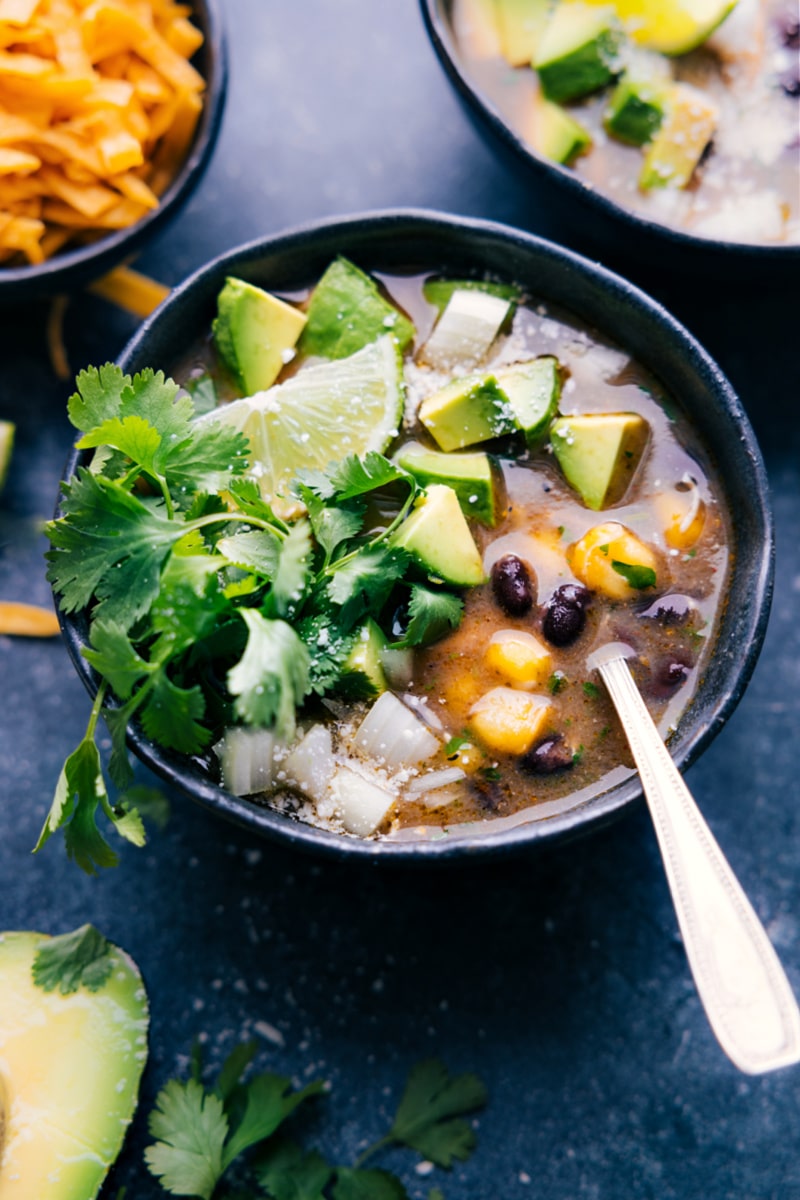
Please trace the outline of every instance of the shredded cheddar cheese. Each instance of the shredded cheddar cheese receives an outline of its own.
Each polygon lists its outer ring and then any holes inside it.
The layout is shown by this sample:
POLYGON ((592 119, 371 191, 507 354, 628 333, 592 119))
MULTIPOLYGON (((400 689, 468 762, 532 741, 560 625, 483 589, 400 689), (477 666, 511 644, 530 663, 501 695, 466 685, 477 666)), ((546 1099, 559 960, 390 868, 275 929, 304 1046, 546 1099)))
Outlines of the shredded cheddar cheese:
POLYGON ((189 61, 202 43, 202 33, 189 21, 190 7, 169 0, 0 0, 0 264, 38 263, 74 241, 85 241, 134 223, 156 206, 186 156, 202 109, 204 81, 189 61))

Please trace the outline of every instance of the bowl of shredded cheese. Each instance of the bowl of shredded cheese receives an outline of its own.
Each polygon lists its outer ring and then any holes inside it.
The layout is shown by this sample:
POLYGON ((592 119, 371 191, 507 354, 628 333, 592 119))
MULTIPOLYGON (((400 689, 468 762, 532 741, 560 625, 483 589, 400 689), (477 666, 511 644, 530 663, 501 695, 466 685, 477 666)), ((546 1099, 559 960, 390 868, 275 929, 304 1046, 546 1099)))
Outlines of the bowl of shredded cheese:
POLYGON ((0 298, 25 298, 73 290, 112 268, 176 213, 200 179, 216 138, 224 99, 226 73, 223 34, 213 0, 192 0, 191 7, 172 0, 7 0, 0 0, 0 298))

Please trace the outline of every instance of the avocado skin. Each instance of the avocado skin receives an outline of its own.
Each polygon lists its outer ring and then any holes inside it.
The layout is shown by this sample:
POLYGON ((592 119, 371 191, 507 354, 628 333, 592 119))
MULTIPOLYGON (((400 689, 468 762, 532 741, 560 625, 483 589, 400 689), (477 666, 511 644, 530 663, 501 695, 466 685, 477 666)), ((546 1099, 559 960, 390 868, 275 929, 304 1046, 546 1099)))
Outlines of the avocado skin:
POLYGON ((404 448, 394 457, 397 464, 414 476, 424 488, 434 484, 445 484, 454 490, 465 515, 491 527, 495 526, 497 502, 494 470, 490 456, 482 452, 459 454, 408 448, 404 448))
POLYGON ((136 1107, 139 1082, 147 1057, 148 1004, 141 977, 133 961, 115 946, 111 950, 112 972, 96 993, 82 987, 70 995, 44 991, 33 983, 33 964, 39 949, 51 939, 35 932, 11 932, 0 935, 0 1063, 0 1127, 5 1135, 0 1150, 0 1196, 5 1200, 94 1200, 112 1163, 116 1158, 136 1107))
POLYGON ((307 312, 308 320, 299 342, 299 350, 306 355, 335 359, 347 357, 388 333, 392 336, 401 355, 414 339, 416 332, 413 323, 381 294, 374 280, 341 255, 327 269, 313 291, 307 312))
POLYGON ((581 98, 607 85, 620 70, 619 53, 622 37, 621 31, 615 23, 612 12, 576 3, 557 6, 544 33, 533 66, 537 70, 542 91, 547 99, 560 103, 581 98))

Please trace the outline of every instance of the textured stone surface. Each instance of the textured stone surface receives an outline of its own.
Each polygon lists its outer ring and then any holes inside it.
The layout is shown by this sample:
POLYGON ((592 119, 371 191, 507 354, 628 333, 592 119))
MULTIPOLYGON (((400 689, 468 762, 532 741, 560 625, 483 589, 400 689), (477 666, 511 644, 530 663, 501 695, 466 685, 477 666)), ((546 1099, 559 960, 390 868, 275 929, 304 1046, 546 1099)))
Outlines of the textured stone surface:
MULTIPOLYGON (((797 1130, 800 1068, 757 1080, 738 1075, 713 1041, 690 980, 649 822, 641 808, 601 834, 526 860, 425 873, 346 869, 258 843, 176 796, 170 826, 142 852, 124 846, 119 870, 92 881, 68 864, 56 840, 36 859, 30 855, 63 758, 82 735, 90 706, 61 645, 0 638, 0 830, 1 926, 58 932, 90 920, 134 955, 149 985, 153 1011, 152 1054, 140 1114, 112 1182, 140 1200, 158 1194, 140 1162, 147 1136, 144 1115, 162 1082, 185 1062, 195 1036, 205 1039, 211 1064, 257 1025, 266 1038, 262 1063, 302 1079, 324 1074, 335 1087, 312 1131, 319 1144, 344 1162, 377 1134, 414 1060, 436 1052, 454 1069, 475 1068, 488 1082, 492 1102, 480 1121, 480 1148, 470 1163, 441 1181, 448 1200, 692 1200, 797 1200, 800 1194, 797 1130)), ((170 283, 229 245, 321 215, 402 204, 438 207, 550 231, 530 196, 475 138, 435 61, 413 0, 389 7, 359 0, 298 5, 229 0, 231 95, 215 160, 185 214, 139 260, 142 268, 170 283)), ((728 371, 761 437, 774 492, 778 531, 777 591, 766 646, 747 695, 724 731, 688 779, 800 991, 800 832, 797 813, 797 759, 800 725, 800 490, 796 299, 697 279, 680 290, 651 273, 640 281, 668 303, 728 371)), ((49 602, 38 526, 51 512, 70 436, 63 410, 69 387, 54 381, 45 356, 45 306, 4 313, 0 328, 0 415, 19 421, 18 448, 0 508, 0 597, 49 602)), ((73 368, 115 356, 135 324, 95 299, 72 303, 65 328, 73 368)), ((424 1197, 433 1181, 407 1172, 411 1196, 424 1197)), ((410 1159, 396 1153, 385 1164, 404 1169, 410 1159)))

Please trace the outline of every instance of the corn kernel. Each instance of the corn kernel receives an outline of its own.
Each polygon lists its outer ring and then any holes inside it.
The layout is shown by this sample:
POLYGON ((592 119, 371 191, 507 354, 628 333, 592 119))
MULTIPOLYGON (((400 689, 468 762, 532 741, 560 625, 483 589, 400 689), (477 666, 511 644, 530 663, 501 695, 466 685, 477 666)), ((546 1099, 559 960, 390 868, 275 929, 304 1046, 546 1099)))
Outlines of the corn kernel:
POLYGON ((519 755, 524 754, 546 729, 552 706, 549 699, 506 687, 498 687, 485 694, 470 710, 470 727, 477 737, 489 748, 499 752, 519 755))
POLYGON ((493 635, 486 650, 485 660, 488 666, 502 675, 511 683, 523 688, 532 688, 547 681, 552 671, 552 660, 549 651, 533 634, 515 630, 500 630, 493 635))
POLYGON ((702 532, 705 522, 705 505, 696 486, 692 486, 683 491, 672 491, 655 496, 655 507, 662 525, 665 541, 670 548, 681 550, 687 550, 697 542, 702 532))
POLYGON ((587 530, 586 534, 569 548, 567 556, 571 569, 577 578, 591 590, 603 593, 614 599, 625 600, 637 595, 637 589, 629 583, 624 572, 615 567, 616 562, 620 567, 643 568, 653 571, 656 579, 658 574, 658 560, 650 548, 628 529, 616 522, 607 522, 587 530))

